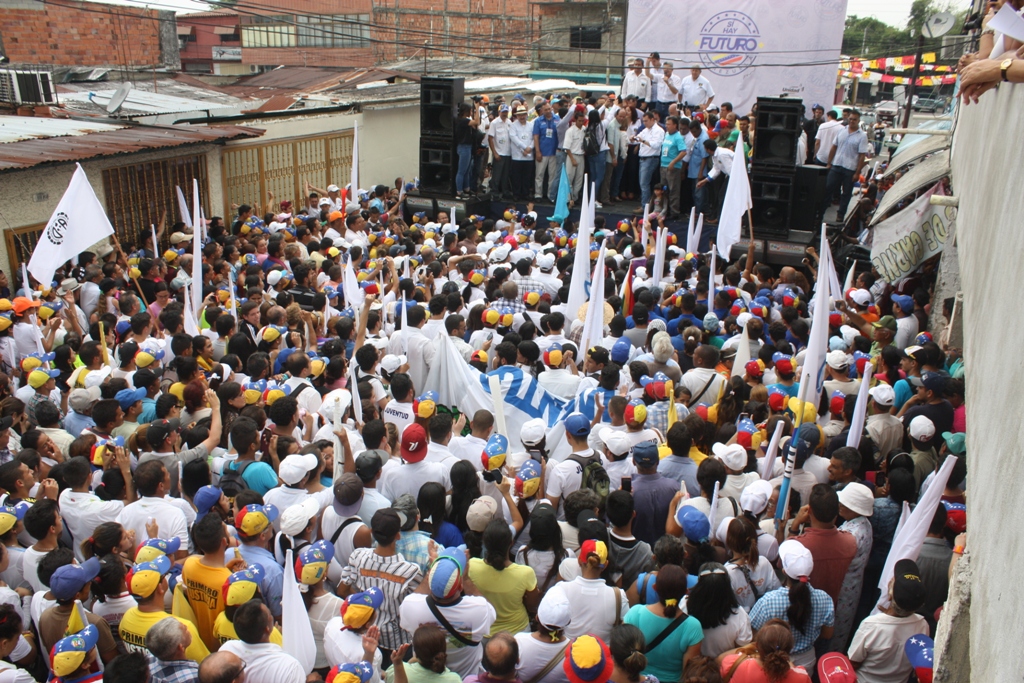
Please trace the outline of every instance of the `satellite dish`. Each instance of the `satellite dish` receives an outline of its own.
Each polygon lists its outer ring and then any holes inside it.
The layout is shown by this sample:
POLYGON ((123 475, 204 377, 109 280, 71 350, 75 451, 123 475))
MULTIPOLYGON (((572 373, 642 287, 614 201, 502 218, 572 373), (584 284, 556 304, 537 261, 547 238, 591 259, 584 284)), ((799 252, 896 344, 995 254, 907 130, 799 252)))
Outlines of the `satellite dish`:
POLYGON ((926 38, 936 38, 944 35, 948 33, 954 28, 956 21, 954 15, 948 12, 940 12, 929 17, 922 26, 922 32, 926 38))
POLYGON ((116 90, 106 106, 106 111, 111 115, 116 113, 121 108, 128 96, 131 90, 131 83, 125 82, 116 90))

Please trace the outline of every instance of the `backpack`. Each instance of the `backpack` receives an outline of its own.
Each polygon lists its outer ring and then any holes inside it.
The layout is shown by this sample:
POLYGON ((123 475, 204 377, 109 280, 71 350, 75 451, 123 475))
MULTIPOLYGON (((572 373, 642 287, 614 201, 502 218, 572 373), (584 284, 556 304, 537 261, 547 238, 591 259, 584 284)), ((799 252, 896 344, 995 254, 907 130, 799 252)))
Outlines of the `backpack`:
POLYGON ((584 146, 584 154, 588 156, 597 156, 600 152, 600 144, 595 133, 592 132, 589 128, 585 131, 584 146))
POLYGON ((239 464, 236 469, 228 469, 227 465, 219 480, 219 486, 227 498, 233 498, 242 491, 249 488, 242 477, 245 470, 253 461, 246 461, 239 464))
POLYGON ((601 465, 600 460, 596 455, 589 458, 583 458, 574 454, 569 456, 570 459, 577 463, 582 467, 581 479, 581 488, 587 488, 595 492, 603 499, 609 495, 610 489, 610 479, 604 467, 601 465))

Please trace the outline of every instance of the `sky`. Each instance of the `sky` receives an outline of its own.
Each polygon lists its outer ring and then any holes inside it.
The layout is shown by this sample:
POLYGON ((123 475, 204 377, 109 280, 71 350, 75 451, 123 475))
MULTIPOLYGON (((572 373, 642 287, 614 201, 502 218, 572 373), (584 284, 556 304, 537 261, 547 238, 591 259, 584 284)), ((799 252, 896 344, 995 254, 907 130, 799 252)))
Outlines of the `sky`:
POLYGON ((871 16, 897 28, 905 27, 913 0, 848 0, 847 15, 862 17, 871 16))

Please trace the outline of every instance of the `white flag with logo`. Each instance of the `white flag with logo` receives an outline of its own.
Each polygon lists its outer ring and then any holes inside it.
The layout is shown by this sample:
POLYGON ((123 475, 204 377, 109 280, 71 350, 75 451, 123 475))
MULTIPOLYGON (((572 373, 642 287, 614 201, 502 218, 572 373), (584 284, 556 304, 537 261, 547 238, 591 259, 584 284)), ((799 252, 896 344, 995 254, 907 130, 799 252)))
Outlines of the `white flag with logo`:
POLYGON ((76 163, 76 170, 67 189, 39 238, 28 265, 28 270, 37 281, 49 285, 57 268, 94 244, 114 234, 114 230, 81 165, 76 163))

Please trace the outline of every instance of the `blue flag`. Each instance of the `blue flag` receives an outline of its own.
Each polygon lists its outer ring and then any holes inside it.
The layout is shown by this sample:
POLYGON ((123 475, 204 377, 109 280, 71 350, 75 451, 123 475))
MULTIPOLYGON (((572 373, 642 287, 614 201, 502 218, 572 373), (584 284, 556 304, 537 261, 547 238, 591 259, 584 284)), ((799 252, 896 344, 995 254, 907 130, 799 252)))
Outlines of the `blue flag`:
POLYGON ((555 210, 554 215, 550 216, 548 220, 562 224, 569 216, 568 202, 570 185, 564 163, 561 172, 557 197, 555 203, 555 210))

